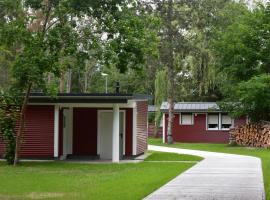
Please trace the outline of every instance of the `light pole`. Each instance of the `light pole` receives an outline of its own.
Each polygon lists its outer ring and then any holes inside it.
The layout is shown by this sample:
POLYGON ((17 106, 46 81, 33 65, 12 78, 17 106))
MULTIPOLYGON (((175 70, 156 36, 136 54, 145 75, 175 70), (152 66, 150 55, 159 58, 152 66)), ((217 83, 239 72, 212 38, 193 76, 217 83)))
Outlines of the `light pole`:
POLYGON ((105 76, 105 81, 106 93, 106 95, 108 91, 107 84, 107 80, 108 74, 104 73, 101 73, 102 76, 105 76))

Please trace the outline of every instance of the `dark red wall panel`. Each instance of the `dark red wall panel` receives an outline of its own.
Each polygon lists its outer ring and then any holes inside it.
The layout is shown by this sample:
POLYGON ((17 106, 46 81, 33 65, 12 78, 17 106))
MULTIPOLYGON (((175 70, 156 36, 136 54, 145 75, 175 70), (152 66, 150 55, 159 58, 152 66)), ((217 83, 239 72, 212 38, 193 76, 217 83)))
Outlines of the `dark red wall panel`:
POLYGON ((59 140, 58 145, 59 143, 58 148, 59 152, 58 154, 59 158, 62 154, 63 156, 63 109, 60 109, 59 114, 59 140))
MULTIPOLYGON (((194 124, 192 125, 180 125, 179 122, 179 114, 175 114, 174 118, 173 129, 173 137, 174 141, 181 142, 185 142, 206 143, 227 143, 229 140, 229 131, 215 130, 206 130, 206 114, 197 114, 197 116, 194 115, 194 124)), ((166 127, 165 132, 167 132, 168 116, 166 113, 166 121, 165 119, 166 127)))
POLYGON ((2 158, 4 156, 5 148, 3 139, 2 139, 0 135, 0 158, 2 158))
POLYGON ((23 136, 23 140, 21 148, 21 157, 46 157, 53 158, 54 150, 54 106, 28 106, 26 116, 25 130, 23 136))
POLYGON ((73 111, 73 154, 76 155, 97 155, 97 109, 95 108, 74 108, 73 111))
POLYGON ((234 122, 234 127, 238 127, 246 124, 247 119, 245 118, 247 117, 240 117, 239 119, 235 119, 234 122))
POLYGON ((128 156, 132 156, 132 143, 133 139, 132 141, 133 125, 133 109, 131 108, 128 108, 124 109, 126 112, 126 125, 125 132, 126 130, 125 141, 125 155, 128 156))

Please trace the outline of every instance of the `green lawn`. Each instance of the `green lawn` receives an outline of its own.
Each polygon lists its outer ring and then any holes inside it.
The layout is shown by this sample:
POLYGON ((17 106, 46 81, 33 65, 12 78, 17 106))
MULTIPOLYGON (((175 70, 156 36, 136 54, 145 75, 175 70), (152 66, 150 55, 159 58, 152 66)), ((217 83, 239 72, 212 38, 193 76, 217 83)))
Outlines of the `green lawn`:
POLYGON ((261 158, 263 166, 264 184, 265 182, 266 198, 270 200, 270 149, 262 149, 243 147, 235 146, 233 147, 226 144, 220 144, 190 143, 175 143, 171 145, 169 145, 163 144, 161 139, 151 138, 149 138, 149 144, 172 147, 188 149, 201 150, 209 151, 214 152, 220 152, 227 153, 244 155, 248 155, 257 157, 261 158))
MULTIPOLYGON (((23 163, 17 167, 7 166, 4 162, 0 162, 0 199, 14 200, 27 199, 75 199, 84 200, 99 199, 99 200, 112 199, 124 200, 131 199, 141 199, 149 194, 167 182, 192 166, 192 163, 179 163, 145 162, 134 164, 83 164, 56 162, 44 162, 40 163, 34 162, 27 162, 23 163)), ((162 160, 166 154, 152 153, 152 160, 162 160)), ((191 156, 184 157, 189 160, 198 159, 191 156)), ((166 155, 169 157, 175 157, 168 154, 166 155)))
POLYGON ((198 156, 193 156, 181 154, 173 153, 156 152, 146 158, 145 161, 200 161, 204 158, 202 158, 198 156))

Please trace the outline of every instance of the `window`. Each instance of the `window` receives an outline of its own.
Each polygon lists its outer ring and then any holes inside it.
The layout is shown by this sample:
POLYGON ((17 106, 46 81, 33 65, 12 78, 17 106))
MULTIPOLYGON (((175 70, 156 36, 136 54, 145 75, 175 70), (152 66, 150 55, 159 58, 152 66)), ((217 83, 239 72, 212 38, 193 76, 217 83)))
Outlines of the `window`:
POLYGON ((208 130, 218 130, 219 128, 219 114, 208 114, 207 121, 208 130))
POLYGON ((193 125, 193 120, 194 122, 193 115, 192 113, 181 113, 180 118, 180 124, 183 125, 193 125))
POLYGON ((232 123, 232 121, 231 117, 226 114, 222 114, 221 117, 221 126, 222 130, 227 130, 231 127, 232 123))

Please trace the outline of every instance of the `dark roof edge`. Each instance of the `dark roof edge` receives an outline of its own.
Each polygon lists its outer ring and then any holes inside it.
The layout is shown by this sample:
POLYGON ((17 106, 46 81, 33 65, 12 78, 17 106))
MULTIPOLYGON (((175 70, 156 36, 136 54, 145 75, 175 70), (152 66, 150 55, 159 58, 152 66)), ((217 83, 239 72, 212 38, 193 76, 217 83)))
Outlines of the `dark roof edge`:
POLYGON ((118 93, 120 94, 114 93, 107 93, 109 94, 101 93, 58 93, 56 97, 52 97, 43 93, 31 93, 29 99, 29 103, 127 103, 128 100, 147 100, 151 99, 149 95, 130 94, 118 93))

